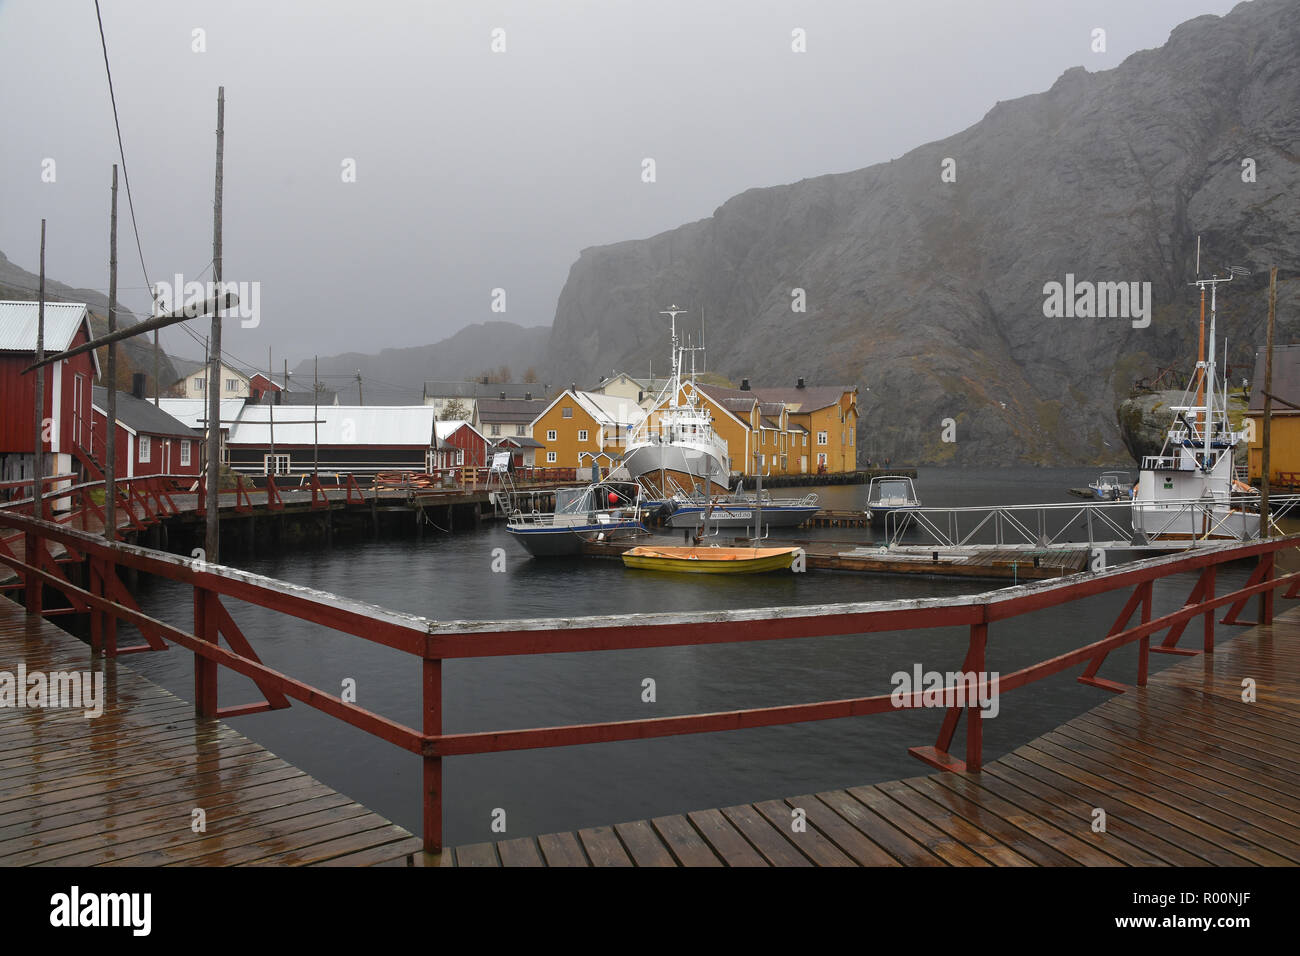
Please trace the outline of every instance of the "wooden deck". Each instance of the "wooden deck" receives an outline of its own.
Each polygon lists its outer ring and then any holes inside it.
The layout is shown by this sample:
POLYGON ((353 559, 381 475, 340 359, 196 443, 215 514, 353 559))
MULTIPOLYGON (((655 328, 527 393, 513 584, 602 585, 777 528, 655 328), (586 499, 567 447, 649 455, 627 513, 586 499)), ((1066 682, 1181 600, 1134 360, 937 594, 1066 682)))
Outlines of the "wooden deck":
POLYGON ((0 865, 360 865, 402 862, 422 845, 419 839, 289 764, 219 721, 195 718, 193 706, 117 662, 92 659, 87 645, 48 622, 31 618, 15 603, 0 597, 0 670, 16 673, 21 661, 31 671, 103 671, 107 700, 102 717, 86 719, 81 710, 0 707, 0 865), (198 807, 206 813, 206 833, 192 832, 192 813, 198 807))
MULTIPOLYGON (((1273 626, 1253 628, 1219 645, 1214 654, 1188 658, 1152 677, 1145 689, 1133 688, 985 766, 981 773, 947 773, 576 831, 464 846, 424 860, 426 865, 503 866, 1293 866, 1300 860, 1300 607, 1278 616, 1273 626), (1256 681, 1258 701, 1242 703, 1242 680, 1256 681), (806 812, 806 831, 792 832, 794 810, 806 812), (1105 832, 1093 832, 1094 813, 1105 810, 1105 832)), ((1034 689, 1011 694, 1003 706, 1014 707, 1034 689)))

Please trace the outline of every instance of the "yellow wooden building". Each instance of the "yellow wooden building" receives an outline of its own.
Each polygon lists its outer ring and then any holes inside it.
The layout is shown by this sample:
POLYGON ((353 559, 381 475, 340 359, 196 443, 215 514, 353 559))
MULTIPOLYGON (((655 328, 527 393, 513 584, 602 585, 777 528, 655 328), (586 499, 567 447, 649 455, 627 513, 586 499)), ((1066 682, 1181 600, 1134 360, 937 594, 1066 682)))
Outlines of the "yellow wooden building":
POLYGON ((542 445, 534 458, 538 467, 587 468, 594 463, 610 469, 620 461, 630 428, 640 422, 645 414, 635 402, 623 397, 566 389, 548 405, 531 425, 532 437, 542 445))
MULTIPOLYGON (((1300 404, 1300 345, 1275 346, 1272 389, 1274 397, 1270 418, 1270 483, 1275 486, 1300 487, 1300 410, 1284 403, 1300 404)), ((1258 348, 1248 409, 1245 415, 1249 437, 1249 476, 1252 483, 1258 484, 1262 477, 1264 383, 1264 350, 1258 348)))

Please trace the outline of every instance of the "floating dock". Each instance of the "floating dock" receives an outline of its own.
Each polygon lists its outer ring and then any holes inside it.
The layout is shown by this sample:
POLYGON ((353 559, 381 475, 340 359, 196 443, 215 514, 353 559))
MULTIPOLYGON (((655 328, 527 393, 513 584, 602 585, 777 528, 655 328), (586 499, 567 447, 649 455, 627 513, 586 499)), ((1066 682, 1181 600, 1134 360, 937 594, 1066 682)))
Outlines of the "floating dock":
POLYGON ((794 866, 1294 866, 1300 863, 1300 803, 1295 766, 1300 754, 1300 607, 1219 645, 1213 653, 1185 660, 1072 720, 973 772, 950 772, 569 832, 470 845, 416 859, 430 866, 794 866), (1242 702, 1242 680, 1258 680, 1258 702, 1242 702), (805 812, 806 829, 796 833, 791 822, 796 809, 805 812), (1093 831, 1097 807, 1105 810, 1105 832, 1093 831))

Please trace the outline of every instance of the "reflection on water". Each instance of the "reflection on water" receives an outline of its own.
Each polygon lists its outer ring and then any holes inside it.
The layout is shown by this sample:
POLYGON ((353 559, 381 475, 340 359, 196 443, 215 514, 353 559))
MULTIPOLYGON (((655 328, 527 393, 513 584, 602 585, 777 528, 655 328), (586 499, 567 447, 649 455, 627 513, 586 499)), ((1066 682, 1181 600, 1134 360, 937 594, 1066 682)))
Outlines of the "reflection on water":
MULTIPOLYGON (((490 839, 493 809, 504 808, 510 837, 806 793, 917 774, 926 768, 905 753, 909 746, 934 743, 941 714, 917 711, 755 730, 449 759, 445 762, 446 838, 451 845, 490 839)), ((444 667, 445 731, 465 732, 649 717, 803 702, 889 692, 895 671, 957 669, 966 651, 966 634, 953 628, 926 631, 650 650, 449 661, 444 667), (642 702, 642 681, 654 678, 657 700, 642 702)), ((249 560, 249 570, 380 605, 444 620, 618 614, 631 626, 642 613, 891 600, 989 590, 993 583, 826 572, 749 576, 674 576, 633 571, 612 560, 531 560, 500 527, 448 537, 348 544, 249 560), (507 553, 505 572, 491 572, 493 548, 507 553)), ((318 778, 416 832, 420 826, 420 759, 297 703, 290 710, 233 719, 231 725, 318 778)), ((335 694, 347 677, 357 681, 358 704, 419 728, 420 667, 418 659, 227 599, 232 615, 267 664, 335 694)), ((990 630, 989 669, 1007 672, 1103 636, 1128 595, 1117 593, 996 625, 990 630)), ((1064 490, 1095 477, 1094 470, 945 471, 925 468, 916 484, 926 506, 1071 500, 1064 490)), ((988 760, 1103 700, 1104 692, 1078 685, 1068 673, 1009 695, 996 719, 985 722, 988 760)), ((192 696, 192 656, 177 647, 166 653, 134 656, 128 663, 188 699, 192 696)), ((146 612, 186 627, 193 623, 189 591, 169 582, 142 582, 141 603, 146 612)), ((1156 614, 1181 606, 1194 581, 1170 578, 1155 588, 1156 614)), ((826 508, 862 507, 865 485, 817 489, 826 508)), ((222 705, 255 699, 256 692, 243 677, 222 673, 222 705)), ((1126 682, 1135 676, 1135 650, 1113 653, 1102 674, 1126 682)), ((836 540, 869 540, 870 529, 827 529, 836 540)), ((1249 569, 1220 572, 1221 589, 1243 581, 1249 569)), ((1153 654, 1153 671, 1173 661, 1153 654)))

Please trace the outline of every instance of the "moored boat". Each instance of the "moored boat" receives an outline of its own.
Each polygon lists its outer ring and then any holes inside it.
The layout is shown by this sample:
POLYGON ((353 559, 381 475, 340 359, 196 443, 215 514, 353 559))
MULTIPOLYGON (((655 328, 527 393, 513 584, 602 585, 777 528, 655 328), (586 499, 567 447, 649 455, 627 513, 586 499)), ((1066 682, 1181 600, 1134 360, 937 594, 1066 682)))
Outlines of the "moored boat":
POLYGON ((580 554, 586 542, 609 540, 647 533, 644 523, 643 489, 637 482, 605 480, 582 488, 559 489, 556 493, 556 510, 551 513, 512 511, 507 520, 506 531, 536 558, 580 554))
POLYGON ((748 574, 790 569, 801 549, 793 547, 753 548, 725 547, 676 547, 638 546, 623 553, 624 566, 632 568, 683 573, 705 573, 748 574))
POLYGON ((890 515, 898 515, 919 509, 921 505, 910 476, 880 476, 872 478, 869 486, 866 507, 866 514, 873 527, 883 527, 890 515))
POLYGON ((1115 500, 1132 499, 1135 485, 1128 471, 1112 471, 1103 473, 1094 481, 1089 483, 1088 487, 1095 499, 1108 501, 1115 500))

